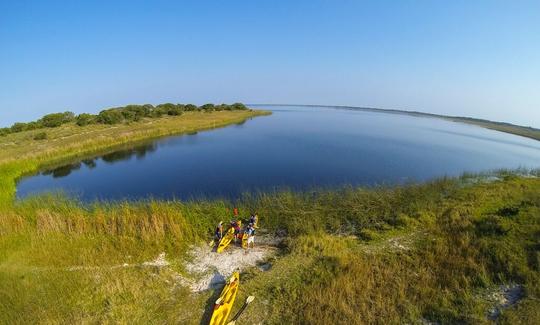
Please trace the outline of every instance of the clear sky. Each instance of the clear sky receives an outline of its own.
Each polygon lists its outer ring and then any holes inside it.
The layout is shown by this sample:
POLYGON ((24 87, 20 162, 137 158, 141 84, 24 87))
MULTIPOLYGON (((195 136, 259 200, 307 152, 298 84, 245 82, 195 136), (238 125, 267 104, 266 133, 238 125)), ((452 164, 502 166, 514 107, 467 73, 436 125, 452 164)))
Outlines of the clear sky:
POLYGON ((540 127, 540 1, 323 1, 310 0, 304 1, 136 1, 48 1, 0 0, 0 126, 35 119, 46 113, 59 111, 96 112, 104 108, 134 103, 191 102, 198 104, 209 102, 284 103, 346 105, 415 110, 442 114, 470 116, 540 127))

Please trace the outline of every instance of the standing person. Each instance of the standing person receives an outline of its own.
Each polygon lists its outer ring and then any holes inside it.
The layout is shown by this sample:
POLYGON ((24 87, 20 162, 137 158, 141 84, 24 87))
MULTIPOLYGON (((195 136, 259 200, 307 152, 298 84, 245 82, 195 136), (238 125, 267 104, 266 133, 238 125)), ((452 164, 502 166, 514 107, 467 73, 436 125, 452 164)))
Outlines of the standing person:
POLYGON ((223 237, 223 223, 224 222, 220 221, 216 228, 215 233, 215 242, 219 243, 219 242, 223 237))
POLYGON ((253 225, 254 228, 258 228, 258 218, 259 220, 258 215, 256 211, 255 214, 251 216, 252 220, 250 218, 250 221, 253 225))
POLYGON ((240 233, 241 227, 241 222, 238 220, 233 220, 231 223, 231 227, 235 228, 234 229, 234 234, 235 244, 236 244, 240 233))
POLYGON ((250 224, 247 229, 248 235, 247 246, 249 250, 250 245, 251 243, 251 247, 254 248, 255 233, 255 229, 253 225, 254 224, 250 224))

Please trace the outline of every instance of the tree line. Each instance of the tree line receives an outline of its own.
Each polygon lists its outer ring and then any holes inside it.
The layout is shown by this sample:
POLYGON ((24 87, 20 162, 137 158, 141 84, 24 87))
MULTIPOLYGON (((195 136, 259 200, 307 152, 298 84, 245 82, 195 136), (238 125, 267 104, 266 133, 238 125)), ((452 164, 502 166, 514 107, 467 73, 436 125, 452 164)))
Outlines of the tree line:
POLYGON ((219 111, 247 110, 248 109, 243 103, 225 104, 206 104, 199 106, 192 104, 180 104, 166 103, 155 106, 150 104, 140 105, 130 105, 102 110, 99 114, 92 114, 84 113, 76 115, 72 112, 68 111, 61 113, 54 113, 45 115, 39 120, 26 123, 19 122, 15 123, 10 127, 0 128, 0 136, 4 136, 13 133, 46 128, 51 128, 58 127, 67 123, 74 123, 80 126, 84 126, 92 124, 106 124, 110 125, 122 123, 126 123, 139 121, 144 118, 158 118, 166 115, 171 116, 178 116, 187 111, 202 111, 206 112, 219 111))

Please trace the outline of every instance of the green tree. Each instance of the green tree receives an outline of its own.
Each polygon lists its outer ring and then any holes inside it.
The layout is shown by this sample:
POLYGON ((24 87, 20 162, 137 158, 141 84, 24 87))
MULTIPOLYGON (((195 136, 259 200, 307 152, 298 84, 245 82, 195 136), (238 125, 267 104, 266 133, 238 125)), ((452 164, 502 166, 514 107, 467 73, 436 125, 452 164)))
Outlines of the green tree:
POLYGON ((73 112, 66 111, 68 112, 60 113, 54 113, 43 116, 41 120, 39 122, 45 127, 57 127, 62 125, 63 124, 71 122, 75 120, 75 116, 73 112))
POLYGON ((120 111, 121 110, 115 109, 106 109, 108 110, 104 110, 99 113, 97 119, 99 123, 112 125, 113 124, 117 124, 123 122, 124 118, 124 117, 120 111))
POLYGON ((83 113, 79 115, 78 115, 76 119, 76 124, 80 126, 85 126, 87 125, 96 123, 96 116, 91 114, 83 113))
POLYGON ((215 105, 210 103, 206 104, 205 104, 200 107, 202 110, 207 111, 213 111, 215 109, 215 105))
POLYGON ((43 124, 38 121, 33 121, 28 123, 27 122, 26 130, 33 130, 43 128, 43 124))
POLYGON ((17 122, 18 123, 14 123, 11 127, 11 132, 14 133, 21 132, 27 130, 27 123, 17 122))
POLYGON ((184 106, 184 110, 187 111, 196 111, 198 109, 196 105, 192 104, 187 104, 184 106))
POLYGON ((124 112, 131 112, 127 114, 133 117, 131 118, 136 121, 140 120, 145 117, 149 116, 152 108, 145 105, 127 105, 122 109, 124 114, 124 112))
POLYGON ((249 109, 243 104, 241 103, 235 103, 231 105, 234 111, 235 110, 245 110, 249 109))

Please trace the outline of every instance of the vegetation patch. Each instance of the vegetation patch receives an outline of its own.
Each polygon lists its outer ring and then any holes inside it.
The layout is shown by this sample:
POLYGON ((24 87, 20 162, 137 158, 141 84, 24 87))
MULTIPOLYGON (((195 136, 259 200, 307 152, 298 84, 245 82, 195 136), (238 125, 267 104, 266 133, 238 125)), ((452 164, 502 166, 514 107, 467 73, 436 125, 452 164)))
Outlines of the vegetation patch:
MULTIPOLYGON (((221 269, 223 256, 204 250, 212 236, 215 225, 237 207, 242 215, 258 211, 261 227, 255 243, 260 250, 271 242, 271 254, 247 256, 242 272, 238 302, 253 294, 257 297, 247 310, 243 319, 270 324, 433 323, 487 323, 495 310, 498 323, 540 323, 540 171, 502 171, 494 175, 467 175, 462 178, 444 178, 420 184, 365 189, 352 187, 304 192, 288 191, 245 195, 237 203, 222 200, 106 202, 82 203, 58 194, 45 194, 14 202, 16 179, 45 165, 79 159, 135 141, 171 134, 185 133, 239 122, 266 113, 246 110, 217 110, 207 106, 204 111, 183 111, 181 115, 164 115, 160 118, 145 117, 136 122, 136 110, 128 114, 118 111, 124 121, 113 126, 95 121, 100 116, 87 116, 47 129, 47 139, 33 140, 35 130, 7 134, 1 141, 0 164, 0 323, 15 324, 50 323, 169 323, 198 324, 206 322, 221 288, 218 282, 208 290, 193 290, 193 283, 230 271, 221 269), (519 299, 510 294, 519 287, 519 299)), ((227 266, 242 265, 243 251, 228 250, 233 262, 227 266)), ((235 304, 234 314, 242 304, 235 304)))
MULTIPOLYGON (((272 324, 295 323, 417 323, 423 320, 440 323, 487 323, 496 303, 489 294, 491 289, 518 283, 521 297, 512 304, 496 306, 498 323, 539 323, 538 306, 540 275, 538 268, 540 221, 540 180, 535 178, 512 177, 494 182, 472 184, 462 179, 443 179, 417 185, 374 189, 350 188, 306 193, 284 192, 246 196, 235 205, 241 212, 258 211, 265 234, 283 236, 267 268, 249 267, 242 270, 239 302, 252 294, 258 298, 246 312, 246 319, 272 324), (510 206, 519 206, 519 212, 511 216, 501 216, 495 213, 510 206)), ((58 196, 47 195, 23 200, 4 212, 0 224, 0 294, 2 323, 59 322, 176 322, 196 325, 207 318, 216 294, 222 289, 218 283, 209 290, 193 292, 192 283, 184 280, 198 281, 196 274, 215 274, 219 267, 197 261, 218 261, 222 257, 208 251, 193 256, 193 245, 204 249, 217 222, 232 211, 233 203, 225 201, 156 201, 99 203, 88 205, 58 196), (199 265, 202 269, 193 270, 189 265, 199 265)))

